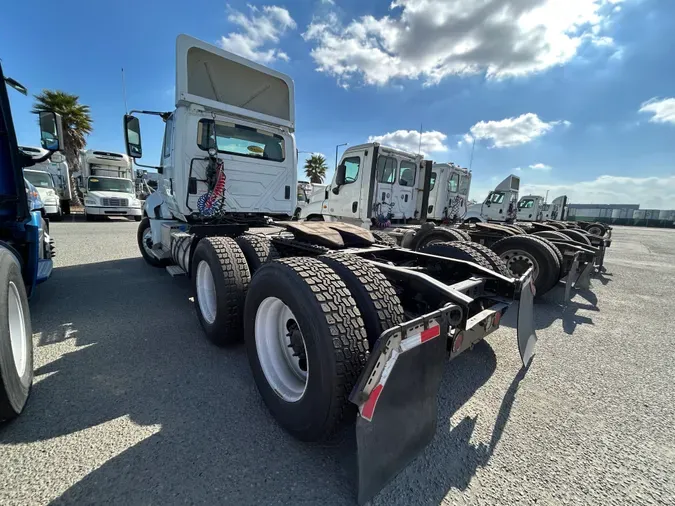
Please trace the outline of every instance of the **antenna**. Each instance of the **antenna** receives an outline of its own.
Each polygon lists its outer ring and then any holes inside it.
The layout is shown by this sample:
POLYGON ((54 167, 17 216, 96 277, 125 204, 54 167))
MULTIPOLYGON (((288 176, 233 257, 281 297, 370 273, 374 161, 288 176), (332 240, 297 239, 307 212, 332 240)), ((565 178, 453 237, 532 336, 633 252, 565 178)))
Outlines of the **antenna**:
POLYGON ((422 131, 423 125, 421 122, 420 129, 419 145, 418 152, 418 157, 421 153, 422 135, 422 131))
POLYGON ((474 156, 474 152, 475 148, 476 139, 474 136, 473 141, 472 148, 470 157, 469 170, 470 172, 472 168, 472 164, 474 156))
POLYGON ((123 101, 124 99, 125 114, 128 113, 128 109, 126 95, 126 90, 125 81, 124 70, 122 66, 121 71, 122 81, 123 101))

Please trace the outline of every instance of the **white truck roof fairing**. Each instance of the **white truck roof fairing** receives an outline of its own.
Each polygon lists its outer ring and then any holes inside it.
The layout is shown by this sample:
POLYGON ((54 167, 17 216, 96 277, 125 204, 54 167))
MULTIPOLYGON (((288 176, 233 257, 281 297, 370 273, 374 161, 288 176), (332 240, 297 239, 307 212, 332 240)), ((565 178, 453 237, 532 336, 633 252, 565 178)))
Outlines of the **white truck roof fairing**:
POLYGON ((514 175, 510 175, 501 182, 495 189, 495 191, 519 191, 520 179, 519 177, 514 175))
POLYGON ((209 44, 187 35, 182 34, 177 37, 176 54, 176 106, 198 104, 208 108, 226 112, 258 120, 287 128, 292 132, 295 128, 294 87, 292 79, 286 75, 209 44))

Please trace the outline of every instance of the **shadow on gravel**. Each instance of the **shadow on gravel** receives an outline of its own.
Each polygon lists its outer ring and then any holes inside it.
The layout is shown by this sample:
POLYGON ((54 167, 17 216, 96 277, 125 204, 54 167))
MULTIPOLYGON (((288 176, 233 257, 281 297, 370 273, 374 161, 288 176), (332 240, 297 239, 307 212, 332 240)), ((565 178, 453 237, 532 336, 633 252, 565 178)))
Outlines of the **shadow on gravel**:
MULTIPOLYGON (((256 390, 243 346, 220 350, 205 341, 193 310, 188 279, 172 279, 164 270, 151 268, 137 258, 55 269, 52 280, 42 286, 32 306, 35 333, 40 333, 38 353, 46 353, 49 346, 73 346, 73 350, 38 369, 30 402, 20 421, 0 428, 0 443, 14 444, 47 440, 81 431, 125 416, 138 425, 160 425, 160 431, 123 451, 68 489, 54 504, 318 504, 355 504, 355 440, 352 426, 348 426, 333 440, 325 444, 305 444, 287 435, 270 416, 256 390)), ((450 417, 490 378, 496 367, 495 354, 484 341, 448 365, 441 386, 438 434, 429 448, 374 500, 373 504, 437 504, 450 488, 465 488, 478 467, 487 463, 504 427, 517 386, 518 377, 504 399, 491 444, 487 447, 471 445, 470 438, 476 420, 467 418, 454 427, 448 427, 450 417)), ((125 436, 111 426, 109 435, 114 448, 125 448, 125 436)))

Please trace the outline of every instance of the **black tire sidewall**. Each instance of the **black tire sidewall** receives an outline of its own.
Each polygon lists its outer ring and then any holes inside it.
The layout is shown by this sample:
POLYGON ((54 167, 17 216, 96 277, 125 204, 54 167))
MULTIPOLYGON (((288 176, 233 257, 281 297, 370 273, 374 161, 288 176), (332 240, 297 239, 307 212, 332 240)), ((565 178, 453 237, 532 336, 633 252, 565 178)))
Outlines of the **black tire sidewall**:
MULTIPOLYGON (((244 299, 248 283, 242 289, 240 293, 234 293, 224 274, 220 258, 208 241, 203 239, 198 244, 194 252, 191 265, 193 296, 197 316, 208 339, 218 346, 228 346, 241 341, 244 299), (204 318, 200 307, 197 288, 198 278, 198 267, 201 261, 206 261, 210 269, 214 281, 216 297, 216 314, 213 323, 207 322, 204 318), (230 304, 238 304, 236 314, 232 314, 230 304), (233 300, 233 296, 241 300, 233 300)), ((231 264, 234 269, 239 268, 233 260, 231 264)), ((232 239, 232 244, 237 247, 236 243, 232 239)))
POLYGON ((8 419, 17 415, 23 410, 29 395, 33 377, 33 356, 32 329, 27 296, 20 269, 12 254, 3 248, 0 252, 0 301, 0 373, 2 384, 0 394, 0 420, 8 419), (27 360, 25 371, 20 377, 15 365, 12 352, 9 328, 9 314, 8 301, 10 286, 10 280, 16 286, 23 310, 24 326, 26 334, 27 360))
POLYGON ((534 283, 538 294, 542 294, 548 291, 557 283, 559 274, 554 267, 552 260, 557 263, 558 260, 553 251, 549 253, 553 256, 549 258, 548 251, 544 245, 528 239, 528 237, 520 235, 507 238, 495 244, 496 248, 491 248, 500 256, 505 252, 512 249, 520 249, 528 252, 534 259, 537 263, 538 271, 538 276, 534 283))
POLYGON ((316 298, 307 284, 301 279, 286 271, 278 269, 268 269, 264 266, 256 274, 247 295, 244 312, 244 327, 245 343, 250 364, 258 389, 266 404, 276 420, 289 432, 299 439, 311 441, 321 438, 328 414, 331 410, 335 390, 334 383, 337 373, 335 361, 330 359, 334 354, 330 331, 316 298), (255 322, 257 309, 266 297, 275 297, 283 301, 293 313, 302 332, 307 353, 308 367, 310 372, 305 393, 297 402, 288 402, 281 398, 270 386, 260 364, 255 337, 255 322))
POLYGON ((141 254, 144 260, 150 265, 156 267, 161 267, 166 266, 167 262, 156 258, 151 256, 146 252, 142 242, 143 240, 143 235, 146 229, 150 227, 150 219, 146 217, 141 220, 137 232, 137 243, 141 254))

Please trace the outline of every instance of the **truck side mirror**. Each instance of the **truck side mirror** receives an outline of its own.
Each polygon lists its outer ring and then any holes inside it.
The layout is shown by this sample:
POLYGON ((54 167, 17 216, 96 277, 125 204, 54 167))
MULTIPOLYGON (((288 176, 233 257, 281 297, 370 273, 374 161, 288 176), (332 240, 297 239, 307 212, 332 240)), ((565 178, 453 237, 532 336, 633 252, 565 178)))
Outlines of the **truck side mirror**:
POLYGON ((345 178, 346 180, 346 165, 344 164, 340 164, 337 169, 335 182, 337 186, 341 186, 345 184, 346 183, 345 178))
POLYGON ((215 148, 217 151, 216 132, 216 125, 214 120, 204 118, 199 120, 198 129, 198 147, 203 150, 208 152, 211 148, 215 148))
POLYGON ((41 142, 42 148, 52 152, 59 151, 62 147, 63 137, 62 120, 60 115, 51 111, 43 111, 39 113, 39 119, 41 142))
POLYGON ((142 149, 140 127, 139 119, 131 115, 124 115, 124 131, 126 148, 126 152, 128 156, 134 159, 142 157, 142 149))

